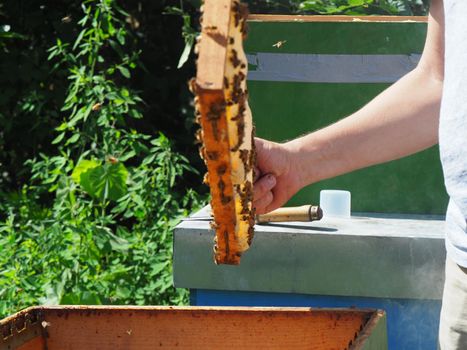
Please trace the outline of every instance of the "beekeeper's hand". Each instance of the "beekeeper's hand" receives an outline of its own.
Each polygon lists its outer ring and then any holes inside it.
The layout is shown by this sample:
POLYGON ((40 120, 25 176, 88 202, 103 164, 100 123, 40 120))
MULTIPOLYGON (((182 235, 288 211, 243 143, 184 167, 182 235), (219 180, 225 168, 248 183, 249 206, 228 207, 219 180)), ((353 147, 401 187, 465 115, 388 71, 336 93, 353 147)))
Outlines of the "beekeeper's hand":
POLYGON ((255 141, 257 157, 257 168, 255 169, 254 198, 253 205, 256 209, 256 214, 263 214, 278 208, 284 204, 303 186, 300 178, 294 150, 286 144, 282 144, 276 143, 262 139, 256 137, 255 141))

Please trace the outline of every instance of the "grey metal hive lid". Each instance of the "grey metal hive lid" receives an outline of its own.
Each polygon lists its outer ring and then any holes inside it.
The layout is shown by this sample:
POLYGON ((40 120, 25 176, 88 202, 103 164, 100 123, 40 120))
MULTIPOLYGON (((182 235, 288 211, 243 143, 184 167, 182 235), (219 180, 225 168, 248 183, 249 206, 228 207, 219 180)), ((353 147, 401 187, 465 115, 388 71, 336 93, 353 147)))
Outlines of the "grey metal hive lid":
POLYGON ((412 215, 354 216, 350 219, 324 219, 318 222, 302 223, 297 222, 256 225, 253 245, 242 257, 240 266, 214 265, 212 257, 212 248, 214 233, 209 226, 209 208, 205 207, 188 220, 181 223, 176 227, 174 235, 174 282, 177 287, 226 290, 294 293, 392 298, 441 299, 444 275, 444 222, 442 217, 412 215))

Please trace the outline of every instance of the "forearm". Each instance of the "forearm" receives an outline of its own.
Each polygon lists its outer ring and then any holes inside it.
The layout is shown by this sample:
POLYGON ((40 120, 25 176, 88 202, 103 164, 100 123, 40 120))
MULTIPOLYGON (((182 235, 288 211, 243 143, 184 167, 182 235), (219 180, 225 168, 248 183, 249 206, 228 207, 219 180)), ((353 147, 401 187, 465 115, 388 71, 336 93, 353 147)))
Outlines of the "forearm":
POLYGON ((297 171, 301 173, 303 186, 320 180, 332 177, 361 168, 403 157, 429 147, 437 143, 438 136, 439 111, 442 92, 442 80, 419 67, 394 84, 361 109, 352 115, 326 128, 292 141, 286 145, 292 152, 297 171))
POLYGON ((444 17, 442 0, 432 0, 428 22, 427 38, 422 56, 417 68, 382 93, 356 113, 326 128, 284 144, 278 144, 260 139, 256 139, 257 165, 257 178, 254 188, 254 205, 258 213, 264 213, 277 208, 285 203, 303 186, 361 168, 399 158, 419 151, 437 143, 438 135, 439 114, 444 72, 444 17))

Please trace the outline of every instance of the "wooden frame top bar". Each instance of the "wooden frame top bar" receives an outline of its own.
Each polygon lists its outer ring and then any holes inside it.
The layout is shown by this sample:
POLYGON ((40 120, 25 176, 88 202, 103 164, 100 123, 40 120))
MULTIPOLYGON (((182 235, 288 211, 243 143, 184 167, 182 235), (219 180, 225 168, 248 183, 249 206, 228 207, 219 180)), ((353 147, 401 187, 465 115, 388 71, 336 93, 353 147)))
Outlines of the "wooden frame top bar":
POLYGON ((254 14, 249 14, 248 21, 280 22, 418 22, 425 23, 429 20, 427 16, 358 16, 336 15, 276 15, 254 14))
POLYGON ((197 63, 197 69, 196 82, 200 88, 210 90, 222 90, 224 82, 224 77, 227 49, 227 42, 229 34, 229 30, 232 0, 212 0, 204 2, 204 9, 202 15, 203 18, 201 32, 202 39, 197 44, 199 52, 197 63))

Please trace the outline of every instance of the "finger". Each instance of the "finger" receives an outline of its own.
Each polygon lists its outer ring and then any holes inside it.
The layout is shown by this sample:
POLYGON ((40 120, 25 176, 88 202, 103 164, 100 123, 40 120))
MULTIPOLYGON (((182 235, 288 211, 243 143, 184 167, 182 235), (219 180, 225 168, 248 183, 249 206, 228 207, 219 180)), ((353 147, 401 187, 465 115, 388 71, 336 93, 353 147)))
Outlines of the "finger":
MULTIPOLYGON (((276 209, 280 208, 280 204, 277 200, 277 199, 273 192, 273 199, 263 210, 265 211, 262 213, 268 213, 276 209)), ((259 214, 261 214, 260 212, 259 214)))
POLYGON ((276 185, 276 180, 275 176, 271 174, 267 174, 255 182, 254 187, 254 196, 253 201, 256 201, 260 199, 276 185))
POLYGON ((262 167, 267 161, 269 150, 270 147, 268 147, 269 143, 265 140, 257 137, 254 138, 256 157, 256 165, 258 169, 262 169, 262 167))
POLYGON ((266 209, 268 205, 272 202, 274 197, 272 191, 268 191, 264 196, 257 200, 253 202, 253 206, 255 209, 257 214, 262 214, 266 212, 266 209))
POLYGON ((255 166, 254 169, 254 183, 256 183, 256 182, 261 176, 261 172, 259 168, 255 166))

